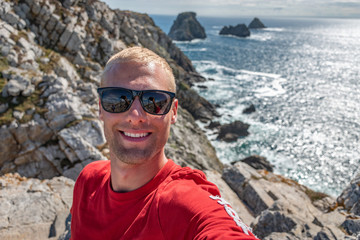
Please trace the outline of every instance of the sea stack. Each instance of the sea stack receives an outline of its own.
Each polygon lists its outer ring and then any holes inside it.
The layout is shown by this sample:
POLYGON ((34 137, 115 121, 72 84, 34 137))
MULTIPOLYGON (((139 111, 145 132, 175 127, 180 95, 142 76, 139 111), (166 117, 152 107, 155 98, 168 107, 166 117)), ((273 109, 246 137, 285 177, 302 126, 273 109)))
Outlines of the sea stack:
POLYGON ((234 27, 235 26, 224 26, 221 30, 219 34, 222 35, 232 35, 240 37, 246 37, 250 36, 250 32, 246 25, 244 24, 239 24, 234 27))
POLYGON ((257 29, 266 28, 266 26, 261 22, 259 18, 255 17, 249 25, 248 28, 251 29, 257 29))
POLYGON ((190 41, 194 39, 205 39, 206 35, 204 27, 197 21, 195 12, 183 12, 178 15, 172 26, 168 35, 174 40, 183 41, 190 41))

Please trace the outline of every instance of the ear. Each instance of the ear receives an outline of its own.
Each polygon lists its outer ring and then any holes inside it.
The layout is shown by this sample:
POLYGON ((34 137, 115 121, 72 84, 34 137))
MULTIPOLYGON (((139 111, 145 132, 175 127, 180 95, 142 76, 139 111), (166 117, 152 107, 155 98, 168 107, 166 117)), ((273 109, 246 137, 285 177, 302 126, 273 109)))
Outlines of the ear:
POLYGON ((103 121, 103 114, 102 113, 103 111, 100 100, 99 98, 99 119, 103 121))
POLYGON ((171 124, 175 124, 177 119, 178 102, 178 99, 175 99, 173 103, 173 106, 171 110, 171 124))

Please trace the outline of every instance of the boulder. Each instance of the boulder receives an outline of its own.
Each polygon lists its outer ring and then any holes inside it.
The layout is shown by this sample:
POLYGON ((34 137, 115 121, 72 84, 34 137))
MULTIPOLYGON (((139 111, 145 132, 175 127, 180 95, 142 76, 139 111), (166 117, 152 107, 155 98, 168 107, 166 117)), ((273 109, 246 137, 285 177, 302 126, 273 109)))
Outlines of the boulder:
POLYGON ((178 15, 172 26, 168 35, 174 40, 183 41, 190 41, 194 39, 205 39, 206 35, 205 30, 197 20, 196 17, 196 13, 192 12, 183 12, 178 15))
POLYGON ((268 171, 273 172, 273 166, 265 157, 257 156, 259 155, 255 155, 248 157, 244 159, 240 160, 241 161, 247 164, 256 169, 264 169, 268 171))
POLYGON ((236 121, 231 123, 222 125, 219 129, 219 133, 217 139, 228 142, 236 141, 239 137, 244 137, 249 135, 248 129, 250 125, 247 124, 240 121, 236 121))
POLYGON ((244 24, 239 24, 235 26, 224 26, 221 30, 219 34, 222 35, 231 35, 239 37, 248 37, 250 36, 250 32, 246 25, 244 24))
POLYGON ((249 29, 257 29, 266 28, 266 26, 261 22, 259 18, 255 17, 248 26, 249 29))
POLYGON ((358 219, 352 219, 348 218, 350 219, 345 220, 341 225, 342 228, 349 234, 354 236, 359 235, 360 237, 360 218, 358 219))
POLYGON ((337 199, 337 201, 338 205, 342 206, 348 211, 359 216, 360 216, 360 173, 357 174, 357 175, 344 190, 341 194, 337 199))
POLYGON ((251 105, 245 108, 242 113, 247 114, 248 114, 252 113, 256 111, 254 104, 251 104, 251 105))

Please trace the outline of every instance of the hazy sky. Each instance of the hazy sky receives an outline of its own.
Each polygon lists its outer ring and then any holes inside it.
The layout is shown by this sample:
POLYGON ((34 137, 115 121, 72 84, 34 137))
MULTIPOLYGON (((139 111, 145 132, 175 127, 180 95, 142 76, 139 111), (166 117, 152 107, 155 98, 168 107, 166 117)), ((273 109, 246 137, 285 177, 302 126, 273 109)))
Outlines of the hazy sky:
POLYGON ((195 11, 198 16, 240 17, 253 16, 261 17, 264 16, 300 16, 323 17, 345 17, 360 18, 360 0, 210 0, 206 1, 200 0, 103 0, 112 8, 118 8, 122 10, 130 10, 142 13, 169 15, 176 15, 181 12, 188 11, 195 11))

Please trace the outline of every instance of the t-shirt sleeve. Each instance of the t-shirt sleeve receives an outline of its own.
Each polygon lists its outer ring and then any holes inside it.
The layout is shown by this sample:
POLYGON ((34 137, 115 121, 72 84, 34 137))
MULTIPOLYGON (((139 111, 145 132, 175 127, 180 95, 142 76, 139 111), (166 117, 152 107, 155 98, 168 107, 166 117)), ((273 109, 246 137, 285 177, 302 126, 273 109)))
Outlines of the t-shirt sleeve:
POLYGON ((220 197, 219 191, 216 186, 205 180, 200 181, 195 181, 191 179, 171 181, 163 190, 160 195, 159 206, 159 220, 165 239, 194 239, 198 240, 203 239, 211 240, 216 239, 228 239, 251 240, 257 239, 252 233, 250 228, 242 222, 237 213, 231 208, 230 204, 220 197))

